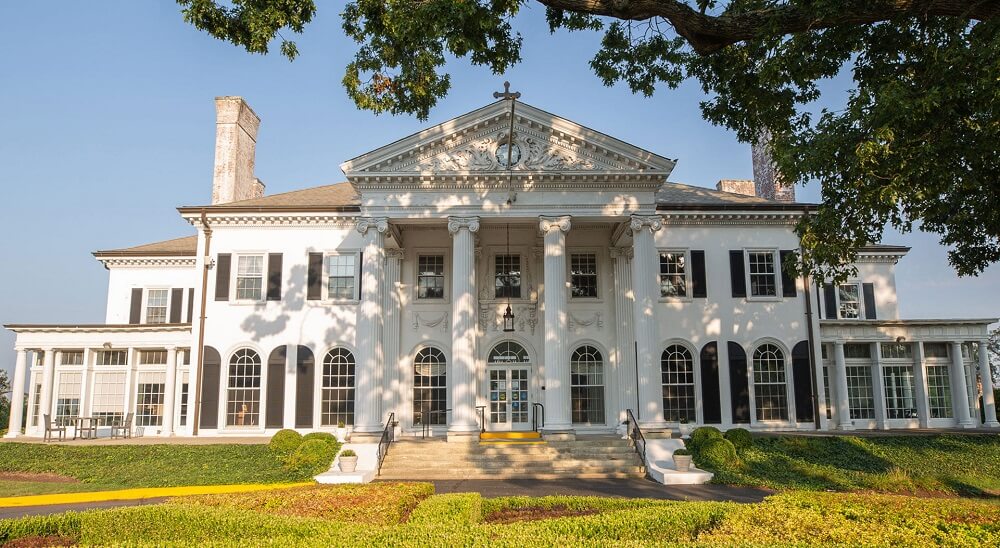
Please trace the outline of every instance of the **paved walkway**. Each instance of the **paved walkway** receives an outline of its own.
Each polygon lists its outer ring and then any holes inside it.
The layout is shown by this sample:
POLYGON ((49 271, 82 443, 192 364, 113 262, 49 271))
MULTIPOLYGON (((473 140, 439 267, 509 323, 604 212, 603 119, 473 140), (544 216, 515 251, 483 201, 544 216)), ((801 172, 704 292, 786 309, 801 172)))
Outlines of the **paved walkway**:
POLYGON ((760 502, 773 491, 754 488, 733 487, 722 485, 686 485, 666 486, 647 479, 562 479, 558 480, 461 480, 433 481, 436 493, 479 492, 483 497, 490 498, 509 496, 525 496, 538 497, 554 495, 611 497, 618 498, 637 498, 684 501, 728 501, 744 503, 760 502))

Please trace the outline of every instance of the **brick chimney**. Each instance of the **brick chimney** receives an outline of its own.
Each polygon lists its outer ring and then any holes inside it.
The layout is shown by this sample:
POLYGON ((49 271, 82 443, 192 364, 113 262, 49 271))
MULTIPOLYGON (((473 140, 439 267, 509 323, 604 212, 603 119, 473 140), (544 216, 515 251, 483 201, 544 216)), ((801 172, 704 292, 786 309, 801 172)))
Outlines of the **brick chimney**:
POLYGON ((717 182, 717 189, 721 191, 749 196, 756 196, 755 182, 752 180, 732 180, 724 179, 717 182))
POLYGON ((212 205, 221 204, 263 196, 263 183, 254 177, 255 152, 256 138, 260 120, 243 98, 235 95, 215 98, 217 116, 215 156, 212 197, 212 205))
POLYGON ((753 173, 756 189, 756 195, 762 198, 783 202, 795 202, 795 190, 794 185, 786 185, 776 168, 771 154, 770 143, 771 137, 769 133, 763 132, 752 146, 752 157, 753 173))

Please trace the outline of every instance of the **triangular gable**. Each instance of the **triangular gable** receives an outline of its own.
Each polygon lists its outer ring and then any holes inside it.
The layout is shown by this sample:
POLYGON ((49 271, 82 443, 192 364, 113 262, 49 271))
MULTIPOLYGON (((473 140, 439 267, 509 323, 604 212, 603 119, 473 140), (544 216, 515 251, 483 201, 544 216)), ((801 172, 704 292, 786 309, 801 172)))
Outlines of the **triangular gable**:
MULTIPOLYGON (((350 180, 374 177, 407 178, 411 177, 497 174, 506 172, 507 141, 510 128, 510 101, 498 101, 345 162, 340 166, 350 180)), ((676 162, 518 101, 515 108, 514 141, 520 154, 512 161, 514 173, 578 174, 649 175, 667 177, 676 162)))

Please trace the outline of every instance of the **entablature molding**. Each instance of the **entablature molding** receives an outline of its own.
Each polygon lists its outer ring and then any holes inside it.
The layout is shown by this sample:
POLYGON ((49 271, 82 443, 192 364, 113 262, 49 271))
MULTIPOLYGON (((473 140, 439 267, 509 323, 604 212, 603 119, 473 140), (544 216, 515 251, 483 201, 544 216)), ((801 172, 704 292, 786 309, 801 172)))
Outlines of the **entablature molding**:
POLYGON ((989 336, 989 325, 996 322, 996 319, 971 319, 967 320, 820 320, 820 335, 822 342, 828 343, 843 342, 893 342, 901 339, 905 342, 930 341, 958 341, 962 342, 979 341, 989 336))
POLYGON ((196 265, 196 257, 190 257, 104 257, 98 256, 97 260, 103 264, 105 268, 128 267, 151 268, 175 267, 178 268, 194 268, 196 265))
POLYGON ((669 225, 773 225, 792 226, 798 223, 803 215, 801 212, 765 212, 743 211, 679 211, 660 214, 664 224, 669 225))

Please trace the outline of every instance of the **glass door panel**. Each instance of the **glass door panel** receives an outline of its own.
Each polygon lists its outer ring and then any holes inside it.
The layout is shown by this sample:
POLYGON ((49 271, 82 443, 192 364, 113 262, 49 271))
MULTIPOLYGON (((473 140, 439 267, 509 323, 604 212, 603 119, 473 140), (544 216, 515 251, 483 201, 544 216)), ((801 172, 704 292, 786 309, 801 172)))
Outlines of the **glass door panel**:
POLYGON ((491 369, 489 372, 489 391, 490 413, 490 425, 505 426, 509 424, 508 416, 509 388, 506 369, 491 369))
POLYGON ((510 374, 511 424, 516 428, 526 427, 530 421, 529 416, 530 404, 528 395, 529 393, 529 383, 528 370, 523 368, 511 368, 510 374))

